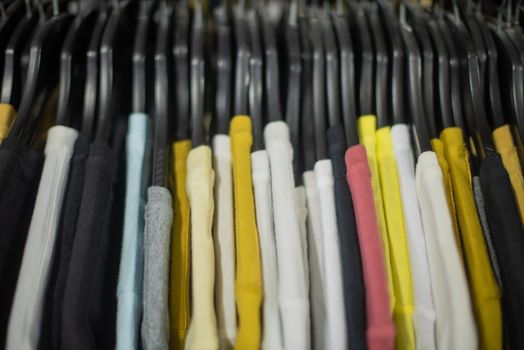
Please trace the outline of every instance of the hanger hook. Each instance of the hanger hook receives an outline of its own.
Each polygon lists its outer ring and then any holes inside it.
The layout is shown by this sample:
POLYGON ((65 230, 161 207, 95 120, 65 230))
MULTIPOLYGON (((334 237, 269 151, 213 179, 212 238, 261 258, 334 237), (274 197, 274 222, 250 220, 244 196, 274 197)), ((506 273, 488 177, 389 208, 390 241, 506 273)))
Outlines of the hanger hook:
POLYGON ((297 24, 298 8, 298 0, 292 0, 290 4, 289 14, 288 19, 288 23, 290 26, 295 27, 297 24))

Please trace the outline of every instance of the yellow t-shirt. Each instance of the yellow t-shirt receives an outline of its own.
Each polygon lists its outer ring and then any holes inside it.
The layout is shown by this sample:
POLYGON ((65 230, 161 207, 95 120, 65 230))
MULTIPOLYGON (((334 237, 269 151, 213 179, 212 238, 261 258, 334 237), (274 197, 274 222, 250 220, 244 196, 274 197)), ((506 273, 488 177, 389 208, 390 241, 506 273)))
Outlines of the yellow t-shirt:
POLYGON ((8 134, 13 122, 16 115, 16 112, 13 106, 9 104, 0 104, 0 145, 4 139, 8 136, 8 134))
POLYGON ((186 164, 188 155, 191 148, 191 141, 187 140, 183 140, 172 143, 172 168, 170 169, 169 184, 173 199, 173 206, 174 220, 171 235, 171 248, 170 293, 169 307, 170 319, 170 349, 175 350, 184 349, 185 339, 190 320, 190 216, 189 203, 186 190, 186 182, 187 168, 186 164))
POLYGON ((378 166, 376 156, 376 117, 373 115, 365 115, 360 117, 359 116, 357 123, 360 143, 365 147, 371 173, 372 186, 379 227, 386 265, 388 285, 388 294, 389 294, 391 310, 393 310, 395 303, 395 296, 393 282, 393 278, 391 262, 390 249, 382 196, 378 166))
POLYGON ((389 243, 395 298, 394 310, 393 314, 396 328, 396 349, 416 349, 413 319, 414 307, 413 286, 408 245, 403 213, 402 199, 399 184, 397 166, 391 136, 390 127, 382 127, 376 131, 376 151, 386 220, 389 243))
POLYGON ((505 168, 508 173, 515 196, 522 222, 524 222, 524 180, 518 155, 510 129, 508 125, 505 125, 494 130, 493 134, 496 150, 501 156, 505 168))
POLYGON ((449 165, 457 216, 460 228, 463 253, 478 329, 480 349, 502 349, 502 319, 500 301, 501 296, 490 261, 480 222, 472 189, 472 183, 469 164, 469 155, 464 145, 464 141, 461 128, 456 127, 443 129, 440 137, 444 144, 444 152, 449 165))
POLYGON ((453 223, 456 241, 459 253, 462 258, 462 249, 460 237, 460 233, 456 213, 456 207, 454 202, 453 195, 450 173, 449 169, 449 165, 445 157, 444 150, 444 146, 443 141, 437 138, 431 140, 433 150, 436 154, 439 165, 442 171, 444 182, 444 188, 445 188, 448 205, 453 223))
POLYGON ((232 119, 230 126, 230 133, 233 171, 236 257, 236 281, 235 286, 238 317, 238 329, 235 349, 241 350, 248 349, 259 349, 261 340, 261 309, 263 293, 261 264, 258 232, 256 222, 254 197, 252 185, 251 162, 250 152, 253 140, 251 119, 246 116, 237 116, 232 119))

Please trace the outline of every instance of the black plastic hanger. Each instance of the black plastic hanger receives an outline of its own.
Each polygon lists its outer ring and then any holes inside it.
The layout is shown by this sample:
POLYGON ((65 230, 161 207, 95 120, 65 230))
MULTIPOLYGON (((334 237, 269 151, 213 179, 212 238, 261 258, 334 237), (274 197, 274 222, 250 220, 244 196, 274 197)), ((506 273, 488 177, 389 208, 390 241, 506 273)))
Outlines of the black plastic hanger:
POLYGON ((385 26, 386 39, 389 43, 391 62, 390 66, 391 74, 391 95, 392 117, 392 124, 406 123, 405 96, 405 60, 404 49, 398 21, 394 16, 391 2, 379 1, 382 17, 382 21, 385 26))
POLYGON ((385 42, 384 33, 381 22, 378 16, 378 9, 376 3, 369 3, 366 10, 369 21, 375 49, 376 60, 375 63, 375 78, 374 82, 375 96, 375 106, 377 121, 377 128, 381 128, 390 124, 389 115, 390 117, 390 105, 388 96, 390 76, 389 71, 389 56, 387 47, 385 42))
MULTIPOLYGON (((313 54, 311 44, 309 37, 309 27, 306 15, 300 15, 298 24, 299 29, 301 73, 300 84, 301 82, 300 99, 300 132, 299 149, 294 151, 299 159, 299 165, 303 167, 298 170, 310 171, 314 169, 315 159, 315 149, 316 149, 314 132, 315 128, 313 117, 313 54)), ((299 180, 303 182, 302 172, 300 172, 299 180)))
MULTIPOLYGON (((405 4, 407 12, 408 22, 413 29, 416 38, 422 51, 422 68, 423 72, 422 77, 423 110, 428 129, 429 137, 432 139, 438 137, 436 122, 438 99, 437 91, 439 91, 438 86, 435 82, 436 73, 438 69, 434 59, 440 59, 437 52, 434 51, 429 31, 425 24, 429 22, 429 16, 422 11, 419 7, 420 6, 405 4)), ((446 60, 444 69, 448 68, 448 95, 449 93, 449 70, 447 52, 446 53, 446 60)), ((448 112, 450 118, 451 116, 448 112)))
POLYGON ((148 84, 151 80, 150 63, 151 60, 148 53, 151 52, 152 44, 153 23, 152 16, 155 10, 155 2, 152 0, 140 0, 136 28, 137 28, 133 52, 133 70, 132 111, 135 112, 147 113, 148 99, 149 97, 147 92, 152 90, 148 84))
POLYGON ((169 53, 169 47, 172 31, 171 27, 172 9, 165 1, 162 1, 157 13, 158 18, 155 53, 154 60, 155 82, 155 113, 154 122, 155 126, 154 147, 154 158, 152 178, 153 185, 158 186, 166 186, 167 159, 167 155, 170 106, 170 78, 171 56, 169 53))
POLYGON ((435 119, 437 123, 437 134, 431 135, 434 137, 439 137, 438 132, 446 128, 454 126, 453 115, 453 111, 451 97, 452 92, 451 88, 450 67, 450 60, 447 46, 445 43, 437 21, 434 17, 428 16, 427 27, 429 33, 437 56, 437 75, 438 91, 437 116, 435 119))
POLYGON ((440 33, 447 50, 449 59, 450 85, 451 107, 451 111, 453 119, 453 123, 451 126, 461 127, 465 131, 465 124, 463 120, 464 111, 463 110, 463 91, 461 88, 461 75, 460 58, 454 43, 453 36, 450 31, 449 25, 444 18, 444 14, 442 9, 437 9, 436 17, 440 33))
POLYGON ((175 139, 180 140, 184 140, 189 138, 190 129, 189 125, 190 109, 189 64, 189 23, 190 17, 186 2, 177 1, 175 5, 174 23, 175 29, 173 51, 174 58, 175 84, 176 127, 175 128, 175 139))
POLYGON ((216 133, 221 134, 229 134, 229 122, 231 115, 231 86, 232 64, 231 41, 231 33, 230 26, 228 22, 227 7, 223 5, 214 9, 214 18, 216 23, 216 27, 215 31, 216 35, 217 50, 216 57, 216 95, 215 99, 216 129, 216 133))
POLYGON ((326 81, 325 76, 325 58, 322 31, 322 25, 320 21, 319 14, 320 9, 312 7, 309 19, 309 36, 311 41, 312 53, 312 62, 313 76, 312 74, 313 108, 314 131, 315 139, 315 150, 316 160, 327 159, 326 124, 326 92, 325 85, 326 81))
POLYGON ((97 20, 98 12, 94 7, 81 7, 80 11, 70 27, 64 43, 60 58, 60 69, 59 92, 57 106, 56 125, 70 125, 76 128, 80 127, 79 121, 81 121, 81 111, 84 94, 84 90, 86 86, 86 55, 95 24, 97 20))
MULTIPOLYGON (((373 43, 366 15, 361 6, 354 6, 354 8, 350 8, 350 13, 356 12, 356 19, 355 23, 357 24, 359 41, 357 41, 359 46, 357 51, 361 52, 360 63, 360 78, 359 89, 360 93, 359 98, 359 115, 374 114, 375 98, 374 99, 375 63, 375 56, 373 47, 373 43)), ((351 24, 353 21, 349 20, 351 24)))
POLYGON ((264 109, 267 121, 277 121, 282 119, 282 109, 280 91, 279 62, 279 54, 273 25, 265 10, 259 8, 258 12, 262 27, 264 49, 265 82, 264 87, 265 105, 264 109))
POLYGON ((58 1, 55 1, 53 5, 53 13, 52 17, 39 25, 31 42, 30 48, 29 67, 20 105, 14 122, 11 131, 12 135, 18 135, 20 139, 25 142, 29 143, 33 135, 33 129, 35 122, 40 114, 46 96, 57 84, 60 60, 60 54, 67 31, 73 19, 71 15, 59 12, 58 1))
MULTIPOLYGON (((309 151, 301 148, 301 121, 312 123, 312 120, 301 114, 301 107, 300 103, 304 101, 301 99, 302 71, 301 55, 305 52, 301 48, 301 43, 309 48, 309 37, 306 18, 301 18, 301 28, 304 33, 300 34, 297 20, 298 18, 298 5, 296 1, 291 1, 290 8, 287 17, 285 17, 283 27, 283 43, 281 43, 284 58, 285 76, 283 80, 283 87, 285 106, 285 119, 290 129, 290 136, 293 147, 295 153, 293 158, 294 172, 296 181, 301 181, 302 173, 302 153, 309 151)), ((269 115, 269 119, 277 117, 269 115)))
POLYGON ((248 101, 249 79, 249 65, 251 53, 245 16, 245 10, 242 3, 240 3, 233 8, 234 27, 236 50, 234 94, 234 111, 235 115, 246 115, 248 112, 248 101))
POLYGON ((3 53, 4 57, 2 82, 1 99, 1 103, 9 103, 18 110, 23 87, 22 60, 22 54, 30 41, 38 26, 45 20, 41 4, 35 4, 33 9, 29 0, 25 0, 25 13, 16 26, 11 36, 3 53))
POLYGON ((251 54, 249 64, 250 69, 249 78, 250 76, 249 85, 248 97, 249 105, 249 114, 252 120, 253 126, 253 143, 252 150, 255 151, 264 149, 263 127, 264 127, 263 114, 263 82, 264 78, 263 74, 263 56, 258 19, 254 10, 249 10, 246 19, 251 47, 251 54))
POLYGON ((485 155, 484 150, 495 150, 491 133, 491 128, 488 122, 484 97, 480 80, 480 70, 478 57, 473 42, 459 16, 458 15, 458 7, 454 1, 454 16, 448 16, 449 22, 454 24, 451 27, 455 34, 454 36, 460 46, 465 52, 467 59, 467 80, 468 82, 467 89, 470 94, 473 110, 473 117, 469 116, 466 110, 466 119, 468 123, 468 128, 474 141, 477 141, 477 155, 483 158, 485 155))
POLYGON ((132 75, 131 62, 134 33, 134 26, 132 20, 135 9, 135 3, 127 0, 122 3, 115 3, 105 28, 100 45, 100 82, 98 93, 99 107, 95 139, 99 142, 109 142, 111 135, 112 126, 114 119, 119 117, 124 114, 128 115, 131 109, 131 83, 130 79, 132 75))
POLYGON ((191 31, 190 54, 190 97, 192 140, 192 144, 193 148, 206 144, 204 121, 205 89, 205 81, 204 42, 204 22, 200 0, 196 0, 191 31))
POLYGON ((342 116, 346 138, 347 145, 350 147, 359 143, 357 127, 357 111, 356 86, 355 81, 356 77, 355 60, 355 54, 347 20, 341 13, 332 14, 332 19, 338 41, 338 45, 340 50, 340 73, 342 116))
MULTIPOLYGON (((17 0, 6 6, 8 8, 4 8, 0 17, 0 54, 4 55, 7 46, 14 32, 17 25, 22 18, 26 14, 26 9, 24 5, 24 0, 17 0)), ((4 74, 3 73, 4 69, 4 61, 5 55, 0 58, 0 74, 4 74)), ((1 81, 1 75, 0 76, 1 81)))
POLYGON ((321 14, 320 21, 324 46, 326 74, 326 86, 327 108, 328 120, 331 127, 341 124, 340 91, 339 55, 335 36, 330 18, 326 14, 321 14))
POLYGON ((406 50, 408 66, 408 93, 411 110, 412 121, 415 127, 417 154, 431 150, 431 144, 427 130, 427 125, 424 117, 424 113, 422 91, 422 62, 418 45, 412 29, 406 22, 406 9, 404 4, 400 4, 401 33, 406 50))
POLYGON ((99 62, 100 54, 99 47, 104 31, 107 22, 108 16, 107 12, 105 8, 101 8, 95 25, 93 29, 86 55, 86 82, 84 92, 84 98, 82 118, 82 125, 81 132, 85 137, 90 138, 93 136, 97 112, 98 112, 98 94, 100 75, 100 69, 99 62))

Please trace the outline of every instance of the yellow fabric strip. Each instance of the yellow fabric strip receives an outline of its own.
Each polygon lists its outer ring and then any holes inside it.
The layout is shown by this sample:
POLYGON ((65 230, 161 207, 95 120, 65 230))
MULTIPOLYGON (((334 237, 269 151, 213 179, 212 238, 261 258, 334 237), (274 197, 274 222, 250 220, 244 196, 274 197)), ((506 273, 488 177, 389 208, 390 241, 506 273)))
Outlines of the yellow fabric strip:
POLYGON ((460 233, 458 224, 457 219, 455 202, 454 201, 450 174, 449 165, 445 157, 444 149, 444 145, 441 139, 432 139, 431 142, 433 150, 436 153, 438 162, 442 171, 444 182, 444 186, 446 193, 447 200, 454 228, 455 236, 458 249, 462 258, 462 246, 460 238, 460 233))
POLYGON ((13 106, 9 104, 0 104, 0 145, 4 139, 8 136, 9 131, 16 116, 16 112, 13 106))
POLYGON ((170 349, 175 350, 184 349, 185 339, 190 320, 190 216, 189 203, 186 190, 186 182, 187 168, 186 164, 188 155, 191 148, 191 141, 187 140, 172 143, 172 168, 170 169, 169 184, 173 199, 173 204, 174 220, 171 235, 171 255, 170 284, 170 302, 169 306, 170 318, 170 349))
POLYGON ((258 233, 256 223, 253 189, 252 185, 251 164, 252 128, 251 119, 246 116, 236 116, 231 120, 230 131, 233 173, 235 221, 236 259, 236 280, 235 289, 239 323, 235 348, 239 350, 260 348, 261 332, 262 275, 258 233))
POLYGON ((480 349, 502 349, 502 319, 500 303, 501 295, 493 272, 476 207, 473 194, 469 162, 469 156, 465 147, 461 129, 456 127, 444 129, 441 134, 441 139, 444 144, 445 155, 449 165, 455 203, 461 234, 463 253, 478 329, 480 349))
POLYGON ((379 227, 386 265, 388 285, 388 292, 390 300, 391 311, 393 312, 395 301, 395 296, 393 282, 393 277, 391 264, 390 247, 388 240, 388 235, 384 210, 382 196, 378 166, 376 156, 376 117, 373 115, 366 115, 359 117, 357 123, 360 143, 365 147, 371 173, 372 186, 379 227))
POLYGON ((524 180, 519 159, 513 138, 510 129, 508 125, 505 125, 494 130, 493 134, 496 150, 501 156, 505 168, 509 175, 512 186, 518 206, 521 219, 524 223, 524 180))
POLYGON ((384 127, 376 130, 376 148, 381 187, 384 205, 388 236, 389 240, 395 297, 394 313, 393 314, 396 327, 396 349, 415 349, 415 339, 413 319, 414 308, 413 287, 407 238, 404 220, 402 201, 398 179, 397 166, 391 136, 390 127, 384 127))

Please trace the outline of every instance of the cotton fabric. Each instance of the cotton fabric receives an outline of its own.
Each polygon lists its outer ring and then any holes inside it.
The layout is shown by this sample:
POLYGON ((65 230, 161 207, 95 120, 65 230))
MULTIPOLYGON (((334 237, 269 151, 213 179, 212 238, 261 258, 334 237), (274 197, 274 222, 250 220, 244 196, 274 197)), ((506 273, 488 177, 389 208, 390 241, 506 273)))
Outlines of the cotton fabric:
POLYGON ((334 183, 332 171, 332 165, 330 160, 320 160, 315 165, 315 176, 320 205, 320 209, 323 232, 324 262, 324 294, 326 301, 326 308, 325 337, 324 344, 327 349, 347 349, 347 328, 344 301, 340 247, 336 218, 334 187, 334 183))
POLYGON ((18 275, 24 252, 24 247, 39 185, 43 162, 43 155, 33 151, 26 145, 22 143, 15 137, 8 137, 0 146, 0 226, 2 230, 0 237, 0 276, 2 283, 0 290, 0 346, 4 347, 12 302, 15 293, 18 275))
POLYGON ((524 347, 524 335, 521 329, 524 319, 524 274, 521 267, 524 262, 524 230, 519 219, 517 203, 512 194, 512 189, 510 177, 504 168, 502 159, 496 154, 489 152, 482 163, 479 176, 489 224, 492 235, 494 248, 498 258, 503 288, 502 302, 505 331, 507 338, 507 348, 518 349, 524 347))
POLYGON ((524 179, 521 167, 511 131, 509 125, 505 125, 498 128, 493 131, 493 138, 497 152, 501 155, 504 166, 509 175, 519 212, 521 220, 524 224, 524 179))
POLYGON ((384 127, 377 130, 376 134, 377 140, 377 161, 379 169, 381 186, 383 197, 390 248, 395 297, 394 316, 397 334, 396 339, 396 347, 403 349, 415 349, 415 338, 413 320, 414 307, 411 265, 403 212, 397 169, 397 164, 395 159, 391 137, 391 131, 389 127, 384 127))
POLYGON ((388 281, 388 288, 391 310, 392 314, 394 309, 396 295, 394 289, 393 279, 392 260, 388 235, 388 228, 386 222, 381 184, 377 158, 376 147, 377 140, 376 137, 376 117, 373 115, 365 115, 358 118, 357 123, 360 143, 365 147, 368 159, 368 162, 371 173, 371 179, 376 211, 379 225, 379 230, 381 237, 388 281))
POLYGON ((331 161, 334 185, 334 195, 337 225, 340 245, 340 255, 342 266, 342 274, 346 322, 348 347, 352 349, 365 349, 365 330, 366 326, 364 292, 360 251, 359 247, 354 214, 354 209, 346 177, 345 153, 347 148, 345 138, 343 125, 338 125, 327 129, 328 150, 331 161))
POLYGON ((487 214, 485 210, 484 200, 481 187, 480 180, 479 176, 474 176, 472 180, 473 180, 473 191, 478 214, 481 223, 485 241, 488 249, 491 265, 495 274, 499 287, 502 287, 500 275, 500 270, 498 266, 498 262, 492 240, 491 233, 488 222, 487 214))
POLYGON ((235 349, 254 349, 260 347, 261 335, 261 311, 263 291, 259 241, 256 220, 251 175, 251 161, 250 154, 253 141, 251 119, 246 116, 235 116, 230 123, 230 127, 233 173, 235 220, 236 262, 236 276, 235 289, 239 323, 235 349))
POLYGON ((350 187, 355 210, 355 215, 360 249, 362 257, 363 278, 365 287, 366 317, 367 323, 366 334, 367 348, 371 350, 394 349, 395 337, 395 328, 392 318, 389 294, 387 288, 388 284, 384 256, 379 230, 372 184, 372 176, 364 146, 356 145, 348 149, 345 156, 347 171, 347 180, 350 187))
POLYGON ((128 130, 126 144, 126 190, 124 220, 124 227, 117 293, 117 326, 116 349, 132 349, 137 348, 137 338, 141 313, 143 256, 144 252, 143 240, 144 228, 144 194, 145 190, 143 178, 145 170, 144 165, 147 142, 147 115, 139 113, 129 115, 128 130))
POLYGON ((214 306, 214 294, 215 260, 212 236, 212 223, 214 211, 213 189, 214 183, 214 173, 212 169, 212 162, 211 149, 206 145, 193 148, 189 153, 187 161, 187 179, 186 186, 191 212, 191 266, 192 292, 191 299, 192 305, 190 326, 186 337, 185 350, 202 349, 218 349, 219 343, 218 338, 217 323, 214 306))
POLYGON ((61 348, 70 349, 94 349, 104 347, 114 347, 111 339, 107 339, 105 332, 114 332, 113 328, 104 329, 108 326, 107 321, 116 322, 112 317, 112 311, 104 309, 104 301, 109 297, 113 305, 116 292, 116 282, 114 290, 112 284, 108 282, 114 277, 109 274, 109 267, 112 236, 118 234, 113 230, 113 220, 120 218, 116 210, 117 198, 117 170, 118 162, 114 152, 105 144, 96 142, 91 145, 89 156, 86 162, 84 186, 71 258, 63 299, 61 330, 61 348))
POLYGON ((478 349, 477 331, 465 272, 456 242, 456 238, 449 210, 446 206, 447 200, 444 185, 444 177, 435 153, 430 151, 420 154, 416 167, 416 183, 426 242, 434 302, 436 313, 436 340, 438 349, 478 349))
POLYGON ((143 305, 143 317, 141 330, 142 338, 143 349, 169 349, 169 337, 168 290, 170 233, 173 218, 171 194, 167 188, 159 186, 150 186, 147 192, 147 204, 145 208, 144 253, 143 305))
POLYGON ((16 115, 16 111, 12 105, 4 103, 0 103, 0 144, 7 138, 8 134, 16 115))
POLYGON ((310 302, 311 308, 311 324, 312 332, 311 341, 313 349, 324 349, 326 309, 324 294, 324 257, 323 234, 320 210, 320 204, 316 186, 316 177, 314 171, 306 171, 303 175, 303 179, 306 195, 307 217, 307 238, 308 246, 310 302))
POLYGON ((187 160, 189 152, 191 149, 191 141, 187 140, 182 140, 172 143, 172 165, 169 184, 173 200, 173 223, 171 233, 170 281, 169 290, 169 310, 170 316, 169 323, 170 335, 169 333, 170 349, 184 349, 186 333, 190 322, 190 276, 191 272, 190 257, 190 215, 189 202, 186 189, 187 171, 187 160))
POLYGON ((54 246, 69 169, 69 161, 72 155, 78 132, 74 129, 62 126, 55 126, 50 129, 45 150, 46 159, 44 165, 25 247, 9 322, 6 349, 29 349, 36 348, 38 342, 44 303, 44 298, 47 285, 54 246))
POLYGON ((391 137, 393 144, 395 158, 397 162, 398 177, 407 238, 409 245, 409 252, 413 282, 414 313, 413 320, 415 329, 417 349, 436 349, 435 328, 435 311, 433 300, 426 245, 417 196, 414 169, 413 152, 410 141, 409 125, 403 124, 395 124, 391 129, 391 137))
MULTIPOLYGON (((56 349, 60 347, 60 342, 61 320, 63 303, 64 291, 70 264, 81 202, 82 202, 82 194, 85 177, 85 168, 90 146, 89 140, 80 134, 75 144, 74 153, 70 163, 70 167, 69 178, 64 199, 64 203, 61 216, 61 222, 58 228, 57 237, 60 237, 60 243, 56 242, 58 251, 55 254, 58 266, 54 283, 51 281, 47 291, 52 294, 50 322, 51 334, 50 347, 56 349)), ((42 332, 47 331, 42 328, 42 332)))
POLYGON ((264 131, 265 143, 270 162, 274 220, 278 263, 279 289, 279 304, 284 342, 284 349, 310 349, 310 326, 307 276, 302 247, 299 224, 296 216, 295 191, 293 172, 293 151, 290 139, 288 126, 285 122, 279 121, 267 124, 264 131))
POLYGON ((450 167, 450 172, 459 225, 461 230, 461 238, 466 270, 471 289, 472 297, 479 333, 481 349, 496 349, 502 347, 502 318, 500 306, 500 292, 492 269, 478 216, 472 191, 471 176, 469 169, 469 158, 465 148, 461 128, 445 128, 440 135, 444 145, 445 155, 450 167))
POLYGON ((221 349, 232 349, 235 343, 237 328, 237 322, 235 294, 235 244, 233 198, 233 187, 230 140, 229 135, 218 134, 213 137, 213 151, 214 167, 216 174, 216 181, 215 190, 216 204, 214 230, 214 244, 216 260, 216 277, 215 298, 221 349))
POLYGON ((268 156, 266 150, 262 150, 251 153, 252 171, 252 177, 254 193, 256 213, 256 218, 260 241, 261 260, 262 264, 264 301, 262 306, 263 316, 261 349, 265 350, 282 349, 282 339, 279 310, 278 307, 278 272, 275 240, 273 222, 270 169, 268 156))
POLYGON ((437 157, 438 161, 440 167, 442 172, 446 197, 454 229, 455 237, 457 246, 459 249, 459 253, 462 259, 462 245, 460 237, 460 230, 457 219, 456 210, 456 205, 453 196, 452 186, 450 173, 448 161, 446 159, 444 151, 444 146, 443 141, 437 138, 431 140, 432 148, 437 157))

